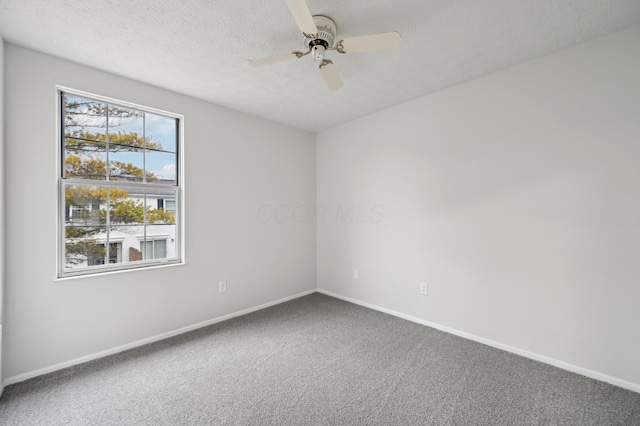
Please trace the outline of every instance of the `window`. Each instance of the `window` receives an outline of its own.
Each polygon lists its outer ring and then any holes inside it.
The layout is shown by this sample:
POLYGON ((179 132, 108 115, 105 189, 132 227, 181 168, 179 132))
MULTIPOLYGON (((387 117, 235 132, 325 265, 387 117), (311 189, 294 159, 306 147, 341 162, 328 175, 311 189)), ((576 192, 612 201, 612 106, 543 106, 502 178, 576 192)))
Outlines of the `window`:
POLYGON ((153 259, 162 258, 166 257, 166 246, 167 242, 166 238, 161 240, 143 241, 140 242, 140 250, 143 256, 143 259, 153 259))
POLYGON ((109 242, 109 254, 105 253, 106 249, 106 245, 103 243, 97 243, 95 249, 95 253, 92 253, 88 258, 88 266, 100 265, 104 265, 106 261, 107 263, 112 264, 118 263, 121 259, 122 243, 115 243, 109 242))
POLYGON ((165 210, 170 211, 175 211, 176 207, 176 203, 175 200, 166 200, 165 205, 165 210))
POLYGON ((64 89, 60 91, 61 155, 59 181, 60 241, 59 276, 82 275, 112 270, 137 268, 182 261, 181 206, 180 152, 181 116, 96 96, 64 89))
POLYGON ((157 205, 158 209, 163 209, 169 211, 175 211, 176 207, 176 203, 175 200, 165 199, 157 199, 157 205))

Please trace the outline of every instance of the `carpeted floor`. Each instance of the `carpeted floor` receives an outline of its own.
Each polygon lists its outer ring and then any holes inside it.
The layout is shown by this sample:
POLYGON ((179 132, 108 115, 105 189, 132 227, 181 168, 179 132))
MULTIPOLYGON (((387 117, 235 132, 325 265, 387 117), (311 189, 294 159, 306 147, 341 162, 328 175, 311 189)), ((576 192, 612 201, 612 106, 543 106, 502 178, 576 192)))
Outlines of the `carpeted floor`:
POLYGON ((536 425, 640 425, 640 394, 600 382, 401 319, 316 293, 305 297, 165 340, 9 386, 0 401, 0 425, 10 425, 536 425))

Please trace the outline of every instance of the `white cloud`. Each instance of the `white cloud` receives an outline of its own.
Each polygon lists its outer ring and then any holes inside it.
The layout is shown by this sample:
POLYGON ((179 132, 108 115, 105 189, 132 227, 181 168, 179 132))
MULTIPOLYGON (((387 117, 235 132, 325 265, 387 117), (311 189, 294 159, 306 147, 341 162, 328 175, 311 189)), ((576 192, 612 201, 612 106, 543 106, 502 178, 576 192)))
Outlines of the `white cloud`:
POLYGON ((157 115, 152 113, 146 113, 147 132, 148 134, 163 135, 175 135, 175 120, 169 117, 157 115))
POLYGON ((176 168, 175 164, 165 164, 161 170, 153 173, 155 174, 155 175, 162 179, 175 179, 176 175, 176 168))

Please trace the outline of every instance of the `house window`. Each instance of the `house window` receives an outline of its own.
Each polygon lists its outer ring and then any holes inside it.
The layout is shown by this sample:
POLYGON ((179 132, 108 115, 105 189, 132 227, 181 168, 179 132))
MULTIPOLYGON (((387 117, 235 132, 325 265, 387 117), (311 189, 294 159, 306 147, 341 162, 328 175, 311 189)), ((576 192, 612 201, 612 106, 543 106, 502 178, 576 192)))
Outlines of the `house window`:
POLYGON ((181 204, 182 191, 179 166, 182 116, 101 97, 64 89, 59 91, 60 105, 60 149, 61 155, 59 181, 60 243, 59 276, 90 274, 109 270, 147 267, 163 263, 177 263, 182 261, 181 204))
POLYGON ((75 218, 81 218, 85 211, 86 206, 77 206, 71 205, 69 209, 69 214, 68 218, 70 219, 75 218))
POLYGON ((121 262, 122 244, 120 243, 109 243, 109 253, 106 253, 106 246, 103 242, 102 244, 98 243, 93 249, 93 253, 88 256, 88 266, 103 265, 106 263, 111 264, 115 264, 121 262))
POLYGON ((166 238, 161 240, 154 240, 150 241, 148 240, 140 242, 140 250, 142 253, 144 259, 152 259, 165 258, 167 253, 167 242, 166 238))
POLYGON ((175 211, 176 209, 176 201, 174 200, 166 200, 165 203, 165 210, 170 211, 175 211))
POLYGON ((175 211, 176 208, 176 204, 175 200, 167 199, 157 199, 157 206, 159 209, 163 209, 169 211, 175 211))

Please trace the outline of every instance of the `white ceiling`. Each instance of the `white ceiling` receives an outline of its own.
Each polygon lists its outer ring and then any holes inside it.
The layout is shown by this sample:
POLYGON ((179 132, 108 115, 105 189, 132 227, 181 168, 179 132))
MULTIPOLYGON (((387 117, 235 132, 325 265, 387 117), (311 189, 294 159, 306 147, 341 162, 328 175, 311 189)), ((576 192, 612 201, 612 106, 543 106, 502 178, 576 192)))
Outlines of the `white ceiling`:
POLYGON ((311 131, 318 131, 369 113, 467 81, 632 25, 640 22, 640 0, 308 0, 310 12, 331 17, 338 25, 338 39, 398 30, 404 39, 400 49, 384 52, 341 54, 330 52, 345 85, 338 91, 329 91, 310 57, 256 69, 247 65, 248 60, 303 48, 301 35, 283 0, 0 0, 0 31, 5 41, 173 90, 224 106, 311 131))

